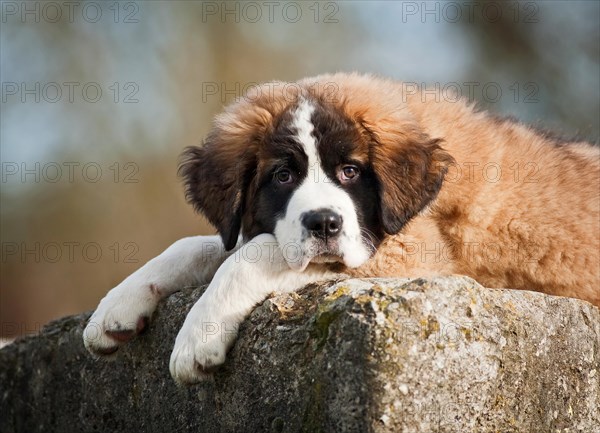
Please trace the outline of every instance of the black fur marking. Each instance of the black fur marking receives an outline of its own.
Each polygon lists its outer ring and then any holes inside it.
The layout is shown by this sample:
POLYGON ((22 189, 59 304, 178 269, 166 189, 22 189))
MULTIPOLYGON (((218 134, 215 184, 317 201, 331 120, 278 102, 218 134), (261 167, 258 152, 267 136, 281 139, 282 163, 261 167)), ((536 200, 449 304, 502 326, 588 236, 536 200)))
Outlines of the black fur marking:
POLYGON ((273 233, 277 221, 285 216, 285 210, 293 192, 302 182, 306 177, 308 172, 308 158, 304 151, 302 144, 296 141, 297 133, 296 128, 292 126, 293 120, 292 112, 296 108, 292 106, 276 120, 272 133, 267 137, 262 145, 259 156, 259 173, 256 181, 257 191, 251 202, 247 203, 247 211, 244 216, 243 233, 244 238, 248 240, 262 233, 273 233), (294 180, 289 184, 278 184, 274 176, 277 170, 285 167, 291 171, 294 180))

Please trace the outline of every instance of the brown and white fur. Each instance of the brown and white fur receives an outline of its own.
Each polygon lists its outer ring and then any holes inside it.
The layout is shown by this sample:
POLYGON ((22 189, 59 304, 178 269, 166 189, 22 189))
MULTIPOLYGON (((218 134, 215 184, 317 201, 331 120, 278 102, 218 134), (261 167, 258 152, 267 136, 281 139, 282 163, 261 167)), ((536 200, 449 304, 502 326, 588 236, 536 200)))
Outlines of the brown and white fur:
POLYGON ((225 360, 225 354, 236 338, 237 328, 253 308, 272 293, 296 290, 310 282, 342 275, 411 277, 454 274, 470 275, 486 287, 522 289, 580 298, 600 306, 600 148, 587 143, 560 141, 530 127, 481 112, 462 100, 452 102, 410 91, 399 82, 358 74, 323 75, 295 83, 270 83, 259 86, 218 116, 203 146, 186 150, 181 169, 190 202, 216 226, 220 236, 201 236, 181 239, 110 291, 100 303, 84 332, 84 344, 94 354, 109 355, 143 328, 160 299, 187 285, 209 283, 207 290, 190 311, 176 340, 170 363, 171 374, 178 382, 191 383, 201 380, 225 360))

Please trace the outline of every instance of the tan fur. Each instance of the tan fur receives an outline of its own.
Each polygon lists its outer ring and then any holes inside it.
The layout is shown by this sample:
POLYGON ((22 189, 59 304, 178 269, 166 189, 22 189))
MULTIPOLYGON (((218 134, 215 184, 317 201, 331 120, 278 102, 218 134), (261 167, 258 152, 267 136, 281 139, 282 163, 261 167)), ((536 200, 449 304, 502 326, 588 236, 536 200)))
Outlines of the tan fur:
MULTIPOLYGON (((381 149, 364 149, 360 158, 376 158, 372 152, 380 152, 381 161, 393 161, 400 151, 412 159, 411 146, 424 146, 427 140, 439 139, 444 152, 431 150, 427 179, 442 176, 448 170, 437 198, 399 233, 385 239, 375 256, 361 268, 344 271, 357 276, 422 276, 453 273, 469 275, 487 287, 535 290, 550 294, 582 298, 600 307, 600 150, 586 143, 558 143, 522 124, 498 119, 462 101, 451 102, 428 95, 424 103, 421 94, 404 94, 402 83, 359 74, 333 74, 300 81, 301 88, 269 85, 255 89, 250 99, 235 105, 217 121, 234 137, 248 147, 248 138, 262 134, 255 124, 261 120, 263 129, 302 92, 319 97, 339 107, 381 143, 381 149), (454 166, 445 151, 455 160, 454 166)), ((410 200, 420 186, 410 179, 394 179, 387 173, 381 180, 384 194, 390 183, 402 181, 392 192, 389 199, 400 201, 410 200), (403 184, 406 191, 399 190, 403 184)))

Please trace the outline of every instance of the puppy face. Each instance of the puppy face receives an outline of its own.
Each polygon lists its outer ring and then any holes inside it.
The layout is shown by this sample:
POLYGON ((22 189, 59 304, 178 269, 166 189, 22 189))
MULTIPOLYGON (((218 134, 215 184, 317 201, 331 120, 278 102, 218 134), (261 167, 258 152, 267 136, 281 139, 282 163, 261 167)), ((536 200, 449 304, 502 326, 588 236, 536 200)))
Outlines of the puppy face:
POLYGON ((340 261, 351 267, 359 266, 370 257, 383 235, 379 222, 377 182, 367 161, 361 160, 357 148, 364 144, 354 123, 339 114, 333 109, 312 100, 301 98, 296 104, 292 104, 276 121, 273 131, 265 140, 265 156, 259 159, 257 188, 243 225, 246 236, 251 237, 265 232, 274 234, 291 268, 302 270, 312 261, 340 261))
MULTIPOLYGON (((437 141, 415 131, 414 125, 402 131, 381 130, 379 124, 369 117, 368 106, 358 112, 347 101, 352 95, 338 95, 337 102, 331 102, 311 90, 299 88, 295 95, 271 95, 238 103, 217 119, 215 127, 201 148, 191 148, 186 151, 181 170, 187 185, 187 198, 218 228, 227 249, 234 247, 240 230, 246 240, 263 233, 274 234, 290 267, 302 271, 311 262, 340 262, 349 267, 358 267, 372 255, 386 234, 396 233, 434 198, 440 188, 450 158, 439 146, 437 141)), ((394 122, 392 130, 403 126, 394 122)))

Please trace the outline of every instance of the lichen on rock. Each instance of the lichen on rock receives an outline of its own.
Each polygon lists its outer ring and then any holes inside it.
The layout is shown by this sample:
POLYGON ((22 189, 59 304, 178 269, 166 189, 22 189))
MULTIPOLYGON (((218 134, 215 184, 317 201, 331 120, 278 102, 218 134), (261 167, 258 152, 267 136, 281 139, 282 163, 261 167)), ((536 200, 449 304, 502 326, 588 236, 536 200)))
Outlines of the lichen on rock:
POLYGON ((274 296, 258 306, 240 328, 240 334, 225 363, 210 382, 179 388, 169 376, 168 359, 178 330, 187 312, 204 289, 187 289, 168 298, 159 307, 148 330, 121 350, 113 361, 94 360, 83 348, 81 334, 90 313, 61 319, 46 326, 38 335, 24 338, 0 349, 0 432, 155 432, 178 431, 229 432, 351 432, 574 431, 591 432, 600 425, 600 310, 584 301, 522 291, 485 289, 466 276, 428 279, 355 279, 309 285, 297 293, 274 296))

